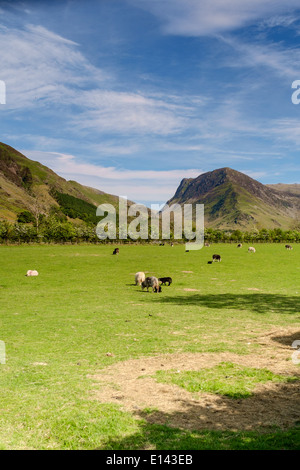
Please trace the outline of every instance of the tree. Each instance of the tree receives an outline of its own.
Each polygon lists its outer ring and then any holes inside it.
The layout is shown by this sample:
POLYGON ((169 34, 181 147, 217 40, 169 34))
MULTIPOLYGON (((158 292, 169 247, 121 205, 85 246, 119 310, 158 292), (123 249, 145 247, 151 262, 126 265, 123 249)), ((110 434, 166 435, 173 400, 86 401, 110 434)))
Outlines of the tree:
POLYGON ((31 212, 26 210, 18 214, 17 222, 18 221, 20 223, 28 223, 35 222, 35 218, 31 212))

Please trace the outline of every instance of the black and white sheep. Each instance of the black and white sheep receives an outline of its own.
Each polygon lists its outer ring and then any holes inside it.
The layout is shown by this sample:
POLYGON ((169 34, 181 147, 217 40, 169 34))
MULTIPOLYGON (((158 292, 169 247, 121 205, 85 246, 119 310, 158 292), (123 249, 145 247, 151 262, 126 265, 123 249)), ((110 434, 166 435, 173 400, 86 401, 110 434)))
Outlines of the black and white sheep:
POLYGON ((153 276, 149 277, 146 277, 144 281, 143 281, 141 285, 143 291, 146 287, 147 289, 147 291, 149 291, 149 287, 153 289, 151 290, 156 293, 161 292, 161 287, 157 278, 153 276))

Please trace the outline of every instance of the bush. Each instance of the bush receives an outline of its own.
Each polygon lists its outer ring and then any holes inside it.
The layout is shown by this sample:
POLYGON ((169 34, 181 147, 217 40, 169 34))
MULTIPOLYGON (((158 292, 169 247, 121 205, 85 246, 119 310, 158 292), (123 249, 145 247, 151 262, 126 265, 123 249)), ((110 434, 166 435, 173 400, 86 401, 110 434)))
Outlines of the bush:
POLYGON ((20 213, 19 213, 17 221, 20 223, 28 223, 35 222, 35 219, 32 213, 26 210, 20 213))

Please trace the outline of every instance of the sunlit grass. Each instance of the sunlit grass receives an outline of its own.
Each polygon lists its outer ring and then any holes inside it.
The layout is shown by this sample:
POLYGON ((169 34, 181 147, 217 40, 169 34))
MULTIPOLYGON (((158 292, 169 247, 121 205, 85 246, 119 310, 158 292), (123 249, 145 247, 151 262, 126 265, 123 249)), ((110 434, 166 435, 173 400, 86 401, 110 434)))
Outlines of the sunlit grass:
MULTIPOLYGON (((112 256, 113 246, 36 246, 0 247, 0 340, 6 343, 6 364, 0 364, 0 448, 64 449, 122 448, 143 448, 148 445, 159 448, 202 448, 203 435, 156 427, 137 421, 134 416, 111 404, 101 404, 91 398, 94 384, 89 376, 114 363, 129 359, 168 353, 189 352, 230 352, 243 355, 254 353, 263 354, 263 347, 252 340, 270 329, 299 326, 299 288, 295 281, 299 276, 300 249, 296 245, 291 252, 286 252, 282 245, 258 245, 256 255, 247 254, 247 247, 240 250, 233 245, 217 245, 186 254, 184 246, 120 246, 120 255, 112 256), (146 271, 151 275, 173 277, 173 283, 159 294, 142 292, 141 288, 134 285, 134 273, 138 271, 146 271), (214 252, 222 254, 222 263, 207 264, 214 252), (35 278, 24 277, 28 269, 37 269, 40 275, 35 278)), ((234 434, 228 441, 219 434, 214 445, 221 448, 225 442, 235 449, 234 434)), ((238 390, 238 374, 226 372, 231 378, 233 390, 238 390)), ((274 448, 284 447, 285 433, 279 440, 273 434, 274 448)), ((247 445, 254 447, 259 439, 259 432, 247 445)), ((212 434, 208 432, 207 448, 213 444, 212 434)))
POLYGON ((245 398, 252 396, 254 390, 257 384, 264 384, 270 381, 277 382, 287 382, 300 379, 296 377, 285 377, 281 375, 275 374, 266 369, 260 369, 240 366, 236 364, 222 362, 214 367, 202 369, 201 371, 179 371, 173 370, 165 371, 161 370, 156 372, 155 377, 158 382, 172 383, 181 387, 191 392, 207 392, 238 399, 245 398))

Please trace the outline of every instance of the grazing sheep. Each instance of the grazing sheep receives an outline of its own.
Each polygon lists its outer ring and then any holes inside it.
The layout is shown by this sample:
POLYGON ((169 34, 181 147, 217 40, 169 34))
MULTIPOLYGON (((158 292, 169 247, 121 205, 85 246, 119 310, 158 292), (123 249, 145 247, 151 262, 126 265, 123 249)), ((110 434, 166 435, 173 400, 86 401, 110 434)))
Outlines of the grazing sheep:
POLYGON ((28 270, 25 276, 38 276, 38 272, 35 270, 28 270))
POLYGON ((242 244, 240 243, 236 246, 239 248, 243 247, 242 246, 242 244))
POLYGON ((255 253, 256 251, 254 247, 249 247, 248 250, 248 252, 252 252, 255 253))
POLYGON ((292 250, 293 249, 292 246, 287 244, 286 246, 285 244, 285 248, 289 250, 292 250))
POLYGON ((141 285, 142 283, 145 279, 145 273, 143 272, 137 272, 135 275, 135 284, 137 285, 141 285))
POLYGON ((166 285, 167 282, 169 287, 172 282, 172 278, 170 277, 164 277, 162 278, 158 278, 158 282, 159 280, 162 284, 160 285, 166 285))
POLYGON ((149 287, 152 287, 152 291, 157 293, 160 292, 161 292, 161 288, 159 284, 158 280, 156 277, 152 276, 153 277, 146 277, 146 278, 141 285, 143 291, 146 287, 148 292, 149 287))
POLYGON ((214 254, 212 257, 214 262, 215 261, 221 262, 221 256, 217 254, 214 254))
POLYGON ((206 247, 209 247, 210 245, 210 244, 206 242, 207 243, 204 243, 205 248, 206 247))
POLYGON ((113 255, 119 254, 119 248, 115 248, 113 252, 113 255))

